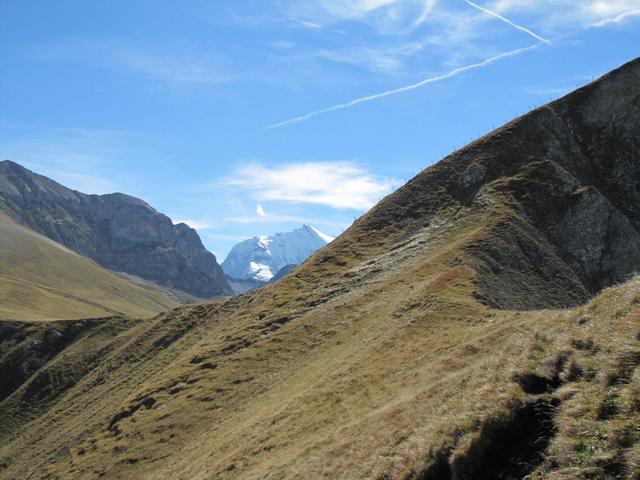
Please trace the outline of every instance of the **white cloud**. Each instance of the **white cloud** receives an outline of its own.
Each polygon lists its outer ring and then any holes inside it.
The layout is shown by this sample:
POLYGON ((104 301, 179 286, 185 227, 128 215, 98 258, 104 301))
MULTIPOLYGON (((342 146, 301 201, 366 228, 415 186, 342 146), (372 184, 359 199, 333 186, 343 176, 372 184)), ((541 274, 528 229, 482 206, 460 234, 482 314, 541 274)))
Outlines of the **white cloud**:
POLYGON ((250 164, 237 169, 234 175, 225 181, 227 185, 247 190, 255 199, 263 201, 281 201, 322 205, 337 209, 367 210, 381 198, 399 185, 398 180, 378 177, 365 170, 362 166, 351 162, 309 162, 269 166, 258 164, 250 164))
MULTIPOLYGON (((524 52, 530 48, 519 49, 495 56, 494 32, 486 26, 495 17, 541 42, 550 44, 552 39, 561 38, 587 28, 598 28, 621 23, 634 17, 640 17, 640 0, 482 0, 482 5, 470 0, 465 0, 467 4, 487 14, 482 16, 472 11, 462 2, 439 2, 435 0, 398 0, 358 1, 313 0, 293 4, 289 10, 309 20, 313 18, 317 25, 326 25, 332 22, 345 22, 344 28, 348 31, 354 21, 374 28, 367 42, 352 41, 348 44, 297 52, 295 57, 288 57, 293 61, 316 60, 335 63, 346 63, 377 74, 413 79, 405 81, 408 85, 360 97, 272 124, 265 129, 276 128, 304 121, 318 115, 350 107, 414 89, 458 75, 468 70, 487 66, 498 59, 524 52), (416 70, 422 65, 452 69, 449 73, 432 76, 420 81, 415 80, 416 70), (429 18, 428 28, 417 28, 429 18)), ((311 81, 320 82, 325 64, 321 64, 311 81)))
MULTIPOLYGON (((162 45, 129 38, 77 38, 58 41, 43 47, 39 58, 50 61, 80 63, 121 73, 134 74, 173 87, 210 87, 241 82, 268 82, 295 88, 314 81, 316 86, 328 82, 342 85, 360 81, 362 77, 346 69, 338 72, 333 64, 337 62, 374 72, 415 78, 416 72, 427 68, 431 71, 446 64, 462 65, 495 52, 495 42, 489 45, 494 33, 487 25, 490 19, 469 12, 464 2, 446 2, 435 0, 309 0, 303 2, 277 1, 264 12, 255 17, 232 14, 233 21, 256 28, 277 29, 278 39, 256 47, 257 61, 251 65, 241 64, 233 49, 205 48, 183 40, 168 40, 162 45), (298 30, 295 35, 307 35, 313 38, 313 42, 293 41, 286 36, 293 29, 298 30), (269 51, 260 51, 265 46, 269 51)), ((477 0, 482 6, 503 18, 518 19, 517 25, 540 38, 553 38, 577 29, 614 25, 640 15, 640 1, 631 0, 477 0)))
POLYGON ((161 47, 142 42, 116 38, 108 39, 78 38, 71 41, 65 40, 43 47, 40 56, 42 60, 60 63, 79 63, 119 72, 136 74, 174 86, 216 85, 235 81, 241 76, 233 68, 225 57, 209 51, 194 50, 187 45, 179 43, 161 47))
POLYGON ((175 225, 183 223, 196 230, 205 230, 215 228, 219 226, 218 224, 206 220, 184 219, 180 218, 172 221, 175 225))
POLYGON ((322 0, 316 3, 320 9, 323 10, 335 20, 341 20, 357 18, 361 18, 379 9, 393 4, 399 2, 399 0, 322 0))
POLYGON ((640 8, 635 10, 627 11, 612 17, 602 19, 589 25, 590 27, 594 28, 598 28, 603 27, 614 24, 619 24, 632 17, 640 16, 640 8))
POLYGON ((267 214, 264 209, 262 205, 258 204, 257 204, 256 208, 256 212, 259 217, 267 217, 267 214))
POLYGON ((302 20, 297 22, 298 23, 302 26, 313 29, 321 29, 322 27, 321 25, 311 22, 302 20))
POLYGON ((491 9, 501 13, 512 13, 528 14, 539 26, 544 26, 547 31, 553 32, 604 26, 614 23, 619 23, 628 18, 637 15, 640 8, 640 2, 636 0, 494 0, 491 5, 491 9))
POLYGON ((340 49, 318 49, 307 54, 307 58, 316 58, 333 62, 358 66, 374 72, 392 72, 400 70, 403 65, 404 55, 396 49, 373 48, 365 46, 354 46, 340 49))
POLYGON ((584 11, 592 15, 603 19, 619 15, 631 10, 637 10, 640 3, 636 0, 592 0, 590 1, 580 2, 581 8, 584 11))
POLYGON ((285 7, 285 14, 302 22, 322 28, 340 23, 351 22, 363 22, 379 33, 394 35, 400 31, 409 31, 425 21, 438 0, 315 0, 306 2, 292 2, 285 7))
POLYGON ((424 3, 423 8, 421 12, 419 17, 415 20, 414 25, 415 27, 422 25, 429 17, 432 11, 435 7, 438 0, 425 0, 424 3))
MULTIPOLYGON (((435 0, 311 0, 307 2, 293 2, 284 6, 284 14, 296 17, 320 27, 341 22, 359 22, 367 24, 380 33, 391 36, 406 35, 429 19, 429 26, 438 29, 443 29, 453 33, 460 28, 460 24, 470 22, 464 11, 454 2, 439 2, 435 0)), ((482 5, 475 5, 540 39, 544 37, 521 25, 505 18, 504 14, 515 14, 526 17, 526 21, 550 35, 591 26, 603 26, 619 22, 639 14, 640 4, 639 0, 485 0, 482 5)), ((466 27, 471 28, 476 39, 487 33, 483 22, 474 22, 466 27)), ((450 44, 454 48, 464 48, 463 43, 450 44)))

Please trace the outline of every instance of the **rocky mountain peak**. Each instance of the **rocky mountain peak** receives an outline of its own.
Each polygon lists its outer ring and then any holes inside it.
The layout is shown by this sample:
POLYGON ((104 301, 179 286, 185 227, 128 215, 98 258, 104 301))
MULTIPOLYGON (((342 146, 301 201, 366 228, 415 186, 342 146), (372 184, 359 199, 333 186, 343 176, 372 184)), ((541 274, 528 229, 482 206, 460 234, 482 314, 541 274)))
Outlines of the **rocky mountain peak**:
POLYGON ((214 255, 206 250, 195 230, 185 225, 174 226, 170 218, 158 212, 141 199, 120 193, 101 195, 88 195, 69 189, 46 177, 34 173, 12 161, 5 161, 0 164, 0 208, 20 223, 89 258, 109 269, 130 274, 201 297, 212 297, 231 293, 223 273, 214 255))
POLYGON ((603 288, 626 279, 640 267, 640 60, 636 59, 596 81, 556 101, 532 111, 449 156, 420 174, 380 203, 355 224, 355 233, 363 240, 375 233, 400 240, 434 228, 440 222, 454 222, 471 213, 484 216, 485 230, 464 248, 465 258, 477 272, 478 293, 492 306, 506 308, 538 308, 570 306, 583 302, 603 288))
POLYGON ((243 280, 253 280, 264 282, 271 280, 283 267, 300 264, 313 253, 334 239, 309 225, 305 224, 290 232, 278 233, 272 236, 257 236, 239 243, 234 246, 221 266, 226 274, 233 278, 243 280))

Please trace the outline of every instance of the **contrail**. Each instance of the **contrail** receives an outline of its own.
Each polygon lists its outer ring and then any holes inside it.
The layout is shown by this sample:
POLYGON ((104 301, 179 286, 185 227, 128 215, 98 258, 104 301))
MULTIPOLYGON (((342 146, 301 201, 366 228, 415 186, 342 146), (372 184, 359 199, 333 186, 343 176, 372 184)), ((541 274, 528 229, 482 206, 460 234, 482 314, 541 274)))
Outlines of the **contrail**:
POLYGON ((540 36, 528 29, 513 22, 497 13, 487 9, 469 0, 465 0, 465 2, 474 8, 493 16, 522 31, 525 32, 540 41, 549 44, 553 43, 551 41, 540 36))
POLYGON ((620 23, 625 20, 629 17, 636 16, 640 16, 640 9, 637 9, 625 12, 624 12, 614 17, 610 18, 606 18, 588 26, 590 28, 596 28, 603 27, 610 24, 620 23))
POLYGON ((426 21, 429 16, 431 12, 434 8, 438 0, 425 0, 422 12, 420 16, 414 23, 415 27, 419 26, 426 21))
POLYGON ((376 100, 380 98, 402 93, 416 89, 429 84, 434 83, 454 77, 470 70, 481 68, 489 65, 504 58, 511 57, 539 47, 540 43, 526 47, 517 49, 496 55, 481 62, 458 68, 439 76, 428 78, 413 84, 379 93, 355 99, 346 103, 336 105, 287 120, 280 122, 264 128, 264 130, 274 129, 280 127, 301 122, 321 114, 352 107, 359 104, 376 100))

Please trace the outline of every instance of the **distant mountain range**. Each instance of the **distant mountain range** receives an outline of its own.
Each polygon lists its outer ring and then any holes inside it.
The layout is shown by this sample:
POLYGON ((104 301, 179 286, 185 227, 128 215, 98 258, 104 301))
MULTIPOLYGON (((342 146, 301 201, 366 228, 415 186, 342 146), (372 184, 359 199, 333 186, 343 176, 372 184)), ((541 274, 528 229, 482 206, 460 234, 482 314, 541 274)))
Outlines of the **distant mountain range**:
POLYGON ((0 162, 0 212, 4 212, 15 221, 96 262, 100 265, 113 271, 126 273, 164 286, 178 289, 198 297, 209 298, 231 294, 231 289, 214 255, 205 249, 196 231, 182 223, 174 225, 170 218, 158 212, 142 200, 125 194, 89 195, 72 190, 46 177, 37 174, 9 160, 0 162))
MULTIPOLYGON (((4 213, 3 225, 10 220, 80 255, 91 259, 104 268, 119 273, 122 278, 139 285, 145 281, 152 282, 145 288, 161 287, 162 294, 169 295, 171 300, 162 306, 173 305, 173 301, 192 301, 196 298, 211 298, 242 293, 279 279, 333 239, 310 225, 305 225, 292 231, 271 236, 258 236, 240 243, 233 248, 221 267, 214 256, 204 247, 196 231, 183 223, 176 224, 142 200, 125 194, 89 195, 68 188, 46 177, 33 172, 14 162, 6 160, 0 163, 0 214, 4 213)), ((92 314, 90 310, 82 313, 86 316, 92 314)), ((66 315, 65 309, 56 311, 66 315)), ((3 242, 0 247, 9 248, 3 242)), ((58 265, 68 265, 68 261, 58 265)))
POLYGON ((275 278, 279 278, 304 261, 312 254, 334 239, 309 225, 304 224, 301 228, 295 229, 291 232, 279 233, 272 236, 257 236, 239 243, 233 247, 225 260, 222 264, 222 268, 226 275, 236 280, 246 280, 256 282, 256 284, 265 283, 275 278))

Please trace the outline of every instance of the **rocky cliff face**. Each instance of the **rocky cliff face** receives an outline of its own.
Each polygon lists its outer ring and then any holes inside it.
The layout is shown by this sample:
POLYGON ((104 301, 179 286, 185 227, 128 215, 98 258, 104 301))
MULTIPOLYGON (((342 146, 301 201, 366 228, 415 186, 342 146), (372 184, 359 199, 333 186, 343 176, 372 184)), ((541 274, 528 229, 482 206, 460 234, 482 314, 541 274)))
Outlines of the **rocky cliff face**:
POLYGON ((230 293, 225 277, 213 254, 205 249, 197 233, 185 224, 174 225, 170 219, 139 199, 119 193, 104 195, 87 195, 67 188, 45 177, 36 174, 11 161, 2 161, 0 165, 0 208, 21 223, 112 270, 129 273, 165 286, 170 286, 200 297, 212 297, 230 293))
POLYGON ((450 222, 475 209, 491 212, 492 220, 464 250, 477 273, 478 294, 491 306, 522 309, 571 306, 585 301, 603 288, 626 279, 640 267, 640 59, 636 59, 597 81, 557 101, 537 109, 462 149, 422 173, 373 209, 360 223, 361 229, 414 232, 427 227, 446 211, 450 222))

